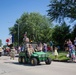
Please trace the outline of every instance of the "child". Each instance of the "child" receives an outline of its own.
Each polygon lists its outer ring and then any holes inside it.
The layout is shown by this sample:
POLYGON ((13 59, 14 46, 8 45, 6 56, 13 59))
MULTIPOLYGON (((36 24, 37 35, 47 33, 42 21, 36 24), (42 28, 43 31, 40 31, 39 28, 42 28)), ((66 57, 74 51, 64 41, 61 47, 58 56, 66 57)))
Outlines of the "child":
POLYGON ((75 61, 75 46, 73 46, 71 52, 71 57, 72 61, 75 61))
POLYGON ((56 46, 54 51, 55 59, 57 59, 58 55, 58 51, 57 53, 58 48, 56 46))

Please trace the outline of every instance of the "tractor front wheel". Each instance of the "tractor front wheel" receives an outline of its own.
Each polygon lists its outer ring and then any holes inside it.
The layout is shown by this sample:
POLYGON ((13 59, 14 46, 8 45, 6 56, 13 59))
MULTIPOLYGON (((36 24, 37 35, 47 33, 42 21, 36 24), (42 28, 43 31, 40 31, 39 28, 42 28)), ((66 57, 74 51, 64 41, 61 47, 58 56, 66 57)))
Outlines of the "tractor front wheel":
POLYGON ((51 59, 49 58, 48 57, 45 61, 45 63, 49 65, 50 63, 51 65, 51 59))
POLYGON ((33 66, 37 65, 37 59, 36 58, 32 58, 31 61, 31 65, 33 66))

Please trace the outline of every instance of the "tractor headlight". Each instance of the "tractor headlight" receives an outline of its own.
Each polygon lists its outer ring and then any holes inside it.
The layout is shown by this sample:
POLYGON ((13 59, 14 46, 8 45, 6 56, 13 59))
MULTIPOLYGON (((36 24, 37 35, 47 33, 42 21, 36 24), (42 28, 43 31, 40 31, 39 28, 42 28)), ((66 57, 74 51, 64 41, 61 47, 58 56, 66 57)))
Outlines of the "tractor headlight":
POLYGON ((41 54, 41 57, 45 57, 44 53, 42 56, 41 54))
POLYGON ((41 57, 41 55, 38 56, 41 57))

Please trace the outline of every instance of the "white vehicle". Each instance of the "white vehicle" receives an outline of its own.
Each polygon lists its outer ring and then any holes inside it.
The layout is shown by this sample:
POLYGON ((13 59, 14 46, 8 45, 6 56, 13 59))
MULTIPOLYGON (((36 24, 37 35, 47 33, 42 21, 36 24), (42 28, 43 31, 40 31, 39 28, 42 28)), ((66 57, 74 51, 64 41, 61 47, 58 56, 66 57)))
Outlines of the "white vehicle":
POLYGON ((2 51, 3 51, 1 46, 0 49, 0 57, 2 55, 2 51))

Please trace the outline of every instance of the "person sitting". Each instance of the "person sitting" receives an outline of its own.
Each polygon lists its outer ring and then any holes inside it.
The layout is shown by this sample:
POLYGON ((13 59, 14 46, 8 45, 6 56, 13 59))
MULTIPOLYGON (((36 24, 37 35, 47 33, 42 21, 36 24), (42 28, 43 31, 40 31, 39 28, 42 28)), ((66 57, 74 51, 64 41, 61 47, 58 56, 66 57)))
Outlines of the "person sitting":
POLYGON ((38 52, 38 46, 37 44, 34 50, 36 52, 38 52))
POLYGON ((30 57, 33 52, 34 52, 34 49, 30 43, 29 46, 27 49, 28 58, 29 57, 30 57))

